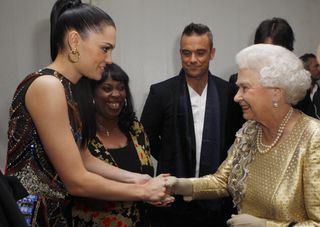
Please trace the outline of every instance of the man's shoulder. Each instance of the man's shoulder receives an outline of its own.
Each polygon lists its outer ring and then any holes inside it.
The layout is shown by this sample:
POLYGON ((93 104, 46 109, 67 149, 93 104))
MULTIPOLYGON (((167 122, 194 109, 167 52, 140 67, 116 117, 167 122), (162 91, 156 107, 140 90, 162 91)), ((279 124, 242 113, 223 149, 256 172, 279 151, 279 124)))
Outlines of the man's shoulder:
POLYGON ((157 83, 151 85, 152 88, 157 89, 165 88, 176 85, 180 80, 181 78, 182 77, 178 75, 173 77, 172 77, 157 83))
POLYGON ((229 87, 229 83, 225 80, 220 77, 217 76, 210 73, 209 76, 211 76, 213 80, 214 80, 216 84, 222 86, 229 87))

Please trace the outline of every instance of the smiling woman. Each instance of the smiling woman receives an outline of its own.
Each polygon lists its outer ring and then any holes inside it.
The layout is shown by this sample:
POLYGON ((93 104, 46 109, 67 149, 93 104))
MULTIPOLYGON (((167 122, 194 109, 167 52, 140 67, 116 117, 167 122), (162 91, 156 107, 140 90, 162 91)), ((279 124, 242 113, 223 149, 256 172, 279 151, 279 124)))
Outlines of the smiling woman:
POLYGON ((6 173, 17 177, 30 194, 38 198, 32 221, 32 226, 72 226, 71 211, 69 204, 70 195, 108 200, 123 200, 132 201, 136 200, 159 201, 165 194, 165 180, 162 176, 152 179, 146 174, 133 173, 104 163, 86 152, 80 152, 87 143, 86 131, 88 127, 85 123, 83 112, 90 112, 90 105, 92 101, 91 93, 80 89, 79 86, 87 83, 89 79, 99 80, 106 65, 112 63, 111 53, 115 45, 115 24, 108 14, 93 5, 84 4, 79 0, 57 0, 52 9, 51 16, 51 55, 53 62, 43 69, 27 76, 20 84, 15 93, 10 110, 8 151, 6 173), (82 100, 86 100, 88 105, 83 105, 82 100))
MULTIPOLYGON (((92 82, 96 112, 95 117, 96 124, 92 124, 92 131, 97 132, 89 140, 86 152, 91 154, 96 157, 105 162, 120 168, 137 173, 153 175, 153 167, 150 152, 149 142, 141 124, 137 119, 133 110, 132 99, 129 84, 129 78, 125 72, 116 64, 111 64, 106 67, 101 80, 92 82)), ((75 198, 72 212, 73 216, 73 224, 76 226, 111 226, 115 225, 128 226, 149 226, 143 202, 126 202, 121 200, 114 202, 99 200, 75 198)))
POLYGON ((236 134, 236 139, 231 147, 227 158, 215 173, 199 178, 179 178, 169 177, 169 183, 175 193, 198 199, 218 198, 231 195, 239 214, 231 216, 227 223, 232 227, 245 226, 254 226, 258 227, 277 226, 320 226, 320 182, 318 178, 320 167, 319 139, 320 135, 320 125, 319 121, 306 115, 291 106, 296 103, 304 96, 311 83, 310 74, 304 69, 301 60, 290 51, 280 46, 268 44, 258 44, 246 48, 239 52, 236 58, 239 68, 239 74, 237 82, 239 89, 235 99, 242 107, 244 114, 244 118, 248 120, 236 134))

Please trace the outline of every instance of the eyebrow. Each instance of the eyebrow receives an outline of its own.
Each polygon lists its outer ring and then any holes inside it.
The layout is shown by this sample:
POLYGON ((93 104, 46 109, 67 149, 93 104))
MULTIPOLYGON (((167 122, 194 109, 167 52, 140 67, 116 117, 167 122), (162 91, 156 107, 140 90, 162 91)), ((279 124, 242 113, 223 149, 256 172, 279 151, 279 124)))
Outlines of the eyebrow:
POLYGON ((245 81, 243 82, 238 82, 240 83, 236 82, 237 87, 238 86, 242 85, 241 86, 247 85, 245 86, 251 85, 251 84, 245 81))
POLYGON ((103 45, 105 45, 112 48, 113 50, 115 46, 112 44, 108 42, 103 42, 103 45))
MULTIPOLYGON (((193 51, 205 51, 208 49, 204 48, 199 48, 195 50, 193 51)), ((192 50, 188 49, 181 49, 181 51, 191 51, 192 53, 192 50)))

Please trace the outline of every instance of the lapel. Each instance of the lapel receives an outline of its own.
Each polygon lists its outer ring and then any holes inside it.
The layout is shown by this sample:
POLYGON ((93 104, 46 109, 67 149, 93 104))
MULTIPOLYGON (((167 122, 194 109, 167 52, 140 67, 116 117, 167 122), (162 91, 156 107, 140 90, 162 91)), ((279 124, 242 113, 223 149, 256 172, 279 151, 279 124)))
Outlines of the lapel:
POLYGON ((175 143, 175 154, 173 158, 175 167, 175 173, 177 177, 192 177, 195 175, 196 157, 194 128, 193 125, 193 116, 191 107, 190 98, 185 78, 184 71, 181 69, 176 86, 175 93, 174 113, 175 143))
POLYGON ((220 161, 220 139, 221 135, 220 128, 221 128, 220 123, 221 122, 220 115, 221 117, 220 104, 221 100, 219 98, 219 93, 213 76, 209 74, 207 90, 207 96, 205 114, 203 129, 201 150, 200 163, 200 169, 199 176, 203 176, 215 172, 219 165, 220 161))
POLYGON ((313 99, 312 100, 314 112, 313 117, 317 118, 318 119, 319 119, 320 113, 320 90, 318 85, 317 84, 314 86, 317 86, 317 89, 313 96, 313 99))
MULTIPOLYGON (((181 70, 175 87, 174 100, 174 124, 175 148, 173 157, 174 173, 177 177, 195 177, 196 157, 196 148, 195 139, 194 124, 191 103, 183 69, 181 70)), ((225 115, 222 111, 226 111, 226 107, 227 103, 226 98, 228 94, 227 91, 221 83, 209 72, 206 107, 205 114, 205 122, 204 126, 200 162, 200 176, 214 172, 219 166, 221 159, 221 153, 224 142, 223 136, 225 131, 225 115)))

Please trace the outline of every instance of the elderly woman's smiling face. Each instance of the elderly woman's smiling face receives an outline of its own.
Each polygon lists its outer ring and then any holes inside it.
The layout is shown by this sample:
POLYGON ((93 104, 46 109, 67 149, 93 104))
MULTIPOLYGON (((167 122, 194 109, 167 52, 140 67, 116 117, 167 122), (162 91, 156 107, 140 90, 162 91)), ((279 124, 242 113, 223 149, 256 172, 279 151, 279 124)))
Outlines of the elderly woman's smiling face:
POLYGON ((238 78, 236 83, 239 88, 237 93, 234 98, 235 101, 238 102, 242 109, 243 113, 243 117, 247 120, 254 120, 259 121, 263 120, 270 110, 272 106, 272 89, 266 88, 262 86, 259 82, 258 78, 258 74, 254 70, 248 69, 240 69, 238 74, 238 78))

